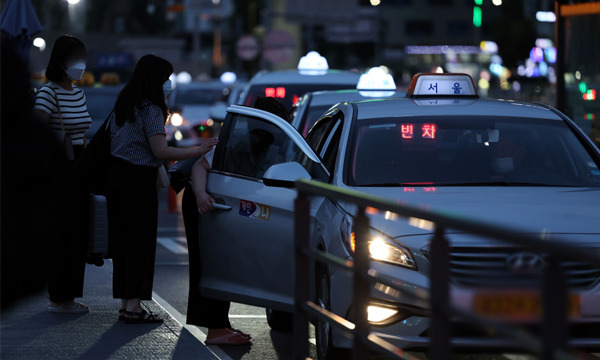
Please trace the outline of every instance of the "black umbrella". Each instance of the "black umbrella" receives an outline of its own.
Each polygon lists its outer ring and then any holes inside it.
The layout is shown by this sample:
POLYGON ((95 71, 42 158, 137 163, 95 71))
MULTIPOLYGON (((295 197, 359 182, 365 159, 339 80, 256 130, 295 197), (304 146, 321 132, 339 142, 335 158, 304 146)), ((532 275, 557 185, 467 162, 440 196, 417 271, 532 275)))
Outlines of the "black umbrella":
POLYGON ((8 0, 2 11, 0 29, 1 27, 3 41, 7 40, 12 43, 19 55, 26 61, 28 61, 30 48, 32 43, 32 39, 34 35, 42 31, 42 27, 36 15, 30 0, 8 0))

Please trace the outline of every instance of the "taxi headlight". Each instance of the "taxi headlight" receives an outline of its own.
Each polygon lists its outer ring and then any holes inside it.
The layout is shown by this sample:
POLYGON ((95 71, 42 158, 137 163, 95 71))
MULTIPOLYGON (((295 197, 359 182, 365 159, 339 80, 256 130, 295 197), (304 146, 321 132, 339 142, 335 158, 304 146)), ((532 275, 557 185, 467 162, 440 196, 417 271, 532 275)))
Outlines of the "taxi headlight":
POLYGON ((181 114, 177 113, 173 113, 170 120, 171 124, 176 127, 181 126, 183 123, 183 118, 181 114))
POLYGON ((373 305, 369 305, 367 308, 367 317, 369 322, 373 323, 377 323, 385 321, 389 319, 398 313, 398 310, 390 308, 373 305))
POLYGON ((183 135, 179 130, 174 133, 174 136, 177 141, 181 141, 183 139, 183 135))
MULTIPOLYGON (((369 248, 370 257, 374 260, 388 263, 404 267, 415 270, 417 270, 416 263, 410 251, 401 244, 392 240, 383 234, 372 232, 370 235, 368 250, 369 248)), ((346 241, 346 245, 353 254, 356 248, 356 239, 355 232, 348 230, 352 226, 351 221, 346 220, 345 224, 342 228, 342 233, 346 241)))
POLYGON ((392 244, 388 242, 381 236, 376 236, 369 243, 369 251, 372 259, 397 265, 413 269, 416 269, 415 261, 408 249, 396 243, 392 244))

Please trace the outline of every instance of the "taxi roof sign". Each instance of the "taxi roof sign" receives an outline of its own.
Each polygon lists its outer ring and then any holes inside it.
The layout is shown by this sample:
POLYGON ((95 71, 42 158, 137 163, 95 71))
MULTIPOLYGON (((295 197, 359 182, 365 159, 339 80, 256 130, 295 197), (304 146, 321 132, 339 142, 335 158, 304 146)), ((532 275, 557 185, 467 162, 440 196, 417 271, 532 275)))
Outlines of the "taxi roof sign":
POLYGON ((478 97, 478 95, 473 80, 468 74, 458 73, 421 73, 414 76, 407 92, 407 96, 412 97, 434 97, 438 96, 447 97, 478 97))
POLYGON ((385 72, 381 67, 373 67, 363 74, 360 77, 356 88, 359 90, 396 90, 396 85, 393 78, 390 74, 385 72))
POLYGON ((318 75, 326 73, 329 68, 328 63, 326 58, 322 56, 316 51, 311 51, 301 58, 298 64, 297 69, 302 73, 310 75, 318 75))

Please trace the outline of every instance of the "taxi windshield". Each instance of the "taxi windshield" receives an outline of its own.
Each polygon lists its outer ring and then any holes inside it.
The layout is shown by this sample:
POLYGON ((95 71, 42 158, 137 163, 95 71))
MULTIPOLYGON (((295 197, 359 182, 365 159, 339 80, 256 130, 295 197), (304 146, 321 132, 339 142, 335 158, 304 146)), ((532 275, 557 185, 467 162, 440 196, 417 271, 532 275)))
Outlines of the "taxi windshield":
POLYGON ((300 98, 308 92, 318 91, 347 89, 356 86, 353 84, 327 84, 311 83, 309 84, 303 84, 287 85, 283 84, 263 85, 255 85, 251 87, 243 105, 252 106, 255 100, 258 96, 269 97, 274 97, 281 101, 290 110, 300 98))
POLYGON ((600 186, 599 160, 593 158, 569 127, 563 121, 542 119, 490 116, 486 117, 472 116, 436 116, 359 120, 353 136, 353 143, 346 167, 348 171, 348 185, 356 186, 528 186, 600 186))

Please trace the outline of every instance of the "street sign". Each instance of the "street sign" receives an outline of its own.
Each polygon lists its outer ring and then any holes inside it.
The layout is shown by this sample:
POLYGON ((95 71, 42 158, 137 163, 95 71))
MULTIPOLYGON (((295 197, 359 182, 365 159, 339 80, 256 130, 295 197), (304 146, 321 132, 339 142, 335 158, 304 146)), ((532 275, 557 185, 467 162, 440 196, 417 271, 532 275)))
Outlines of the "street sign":
POLYGON ((295 48, 295 42, 292 36, 287 32, 280 30, 273 30, 266 35, 264 39, 263 52, 265 59, 272 63, 277 64, 283 63, 291 59, 294 54, 295 48))
POLYGON ((258 42, 254 36, 250 35, 244 35, 238 40, 236 44, 236 48, 237 56, 243 60, 249 61, 254 59, 258 55, 259 51, 259 46, 258 42))

